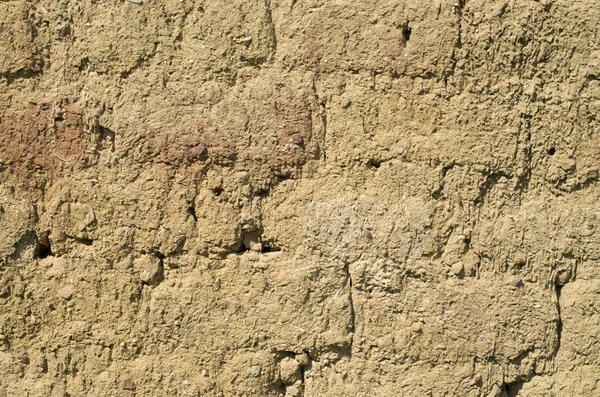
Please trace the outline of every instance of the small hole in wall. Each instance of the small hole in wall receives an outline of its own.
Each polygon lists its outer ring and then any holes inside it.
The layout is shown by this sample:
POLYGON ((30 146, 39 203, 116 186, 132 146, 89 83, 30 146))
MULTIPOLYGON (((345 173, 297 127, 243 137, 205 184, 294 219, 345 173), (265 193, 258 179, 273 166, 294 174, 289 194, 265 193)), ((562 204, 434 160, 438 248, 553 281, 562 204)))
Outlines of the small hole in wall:
POLYGON ((411 36, 411 32, 412 32, 411 28, 407 26, 406 26, 402 28, 402 35, 405 43, 409 41, 411 36))
POLYGON ((195 209, 196 208, 192 205, 193 206, 188 207, 187 212, 190 216, 191 215, 194 220, 194 221, 198 221, 197 215, 195 209))
POLYGON ((224 189, 220 187, 215 187, 217 188, 212 189, 213 194, 218 197, 219 196, 224 192, 224 189))
POLYGON ((379 169, 381 165, 381 161, 373 159, 371 159, 366 163, 367 167, 372 168, 379 169))
POLYGON ((553 147, 549 148, 547 151, 548 155, 552 156, 556 153, 556 149, 553 147))
POLYGON ((261 240, 261 247, 262 245, 261 252, 263 253, 267 253, 278 252, 282 251, 279 245, 275 240, 271 239, 261 240))
POLYGON ((43 259, 53 255, 51 248, 51 245, 49 239, 47 235, 42 235, 42 236, 38 238, 37 256, 39 259, 43 259))
POLYGON ((87 246, 91 246, 93 244, 93 240, 86 238, 75 238, 75 240, 76 242, 87 246))
POLYGON ((261 188, 255 192, 255 195, 260 198, 264 198, 268 197, 269 194, 269 190, 264 188, 261 188))
POLYGON ((250 247, 249 247, 242 243, 235 251, 236 253, 241 254, 245 253, 246 252, 250 251, 250 247))
POLYGON ((261 252, 264 253, 280 252, 281 250, 279 247, 271 245, 263 244, 262 247, 261 252))

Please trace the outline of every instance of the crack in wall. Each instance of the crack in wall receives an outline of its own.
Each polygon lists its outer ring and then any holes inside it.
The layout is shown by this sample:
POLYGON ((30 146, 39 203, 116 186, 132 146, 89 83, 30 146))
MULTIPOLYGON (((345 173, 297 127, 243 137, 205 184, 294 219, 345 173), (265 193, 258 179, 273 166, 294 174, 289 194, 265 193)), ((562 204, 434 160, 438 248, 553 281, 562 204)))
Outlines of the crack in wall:
POLYGON ((560 299, 563 286, 559 285, 555 285, 556 300, 557 312, 557 341, 553 356, 553 359, 556 360, 561 347, 561 342, 563 325, 562 321, 560 299))
MULTIPOLYGON (((353 282, 351 274, 349 268, 349 264, 345 264, 344 270, 347 275, 347 281, 349 289, 348 294, 349 294, 348 298, 350 307, 350 329, 353 334, 355 331, 355 311, 353 299, 353 282)), ((350 353, 352 348, 352 343, 350 347, 350 353)))
POLYGON ((265 17, 268 30, 269 42, 268 44, 269 48, 269 55, 270 61, 274 60, 277 49, 277 42, 275 25, 272 16, 272 11, 271 4, 270 0, 265 0, 265 17))

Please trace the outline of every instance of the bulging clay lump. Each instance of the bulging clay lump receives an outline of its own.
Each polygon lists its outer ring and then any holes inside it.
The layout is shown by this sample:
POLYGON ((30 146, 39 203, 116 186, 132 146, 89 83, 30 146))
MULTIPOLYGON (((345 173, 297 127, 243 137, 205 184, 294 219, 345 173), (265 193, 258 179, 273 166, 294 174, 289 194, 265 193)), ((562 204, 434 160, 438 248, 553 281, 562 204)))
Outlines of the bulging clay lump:
POLYGON ((595 0, 322 1, 286 0, 211 1, 189 0, 83 2, 0 0, 0 388, 0 396, 244 396, 563 397, 600 396, 600 302, 600 129, 600 51, 597 47, 600 8, 595 0))

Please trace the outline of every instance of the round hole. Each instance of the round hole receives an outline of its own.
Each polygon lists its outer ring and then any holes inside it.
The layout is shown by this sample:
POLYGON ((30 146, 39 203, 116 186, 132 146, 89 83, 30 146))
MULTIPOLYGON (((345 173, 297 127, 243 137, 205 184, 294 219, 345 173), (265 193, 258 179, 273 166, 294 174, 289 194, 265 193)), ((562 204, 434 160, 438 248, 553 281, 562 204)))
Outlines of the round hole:
POLYGON ((553 147, 552 147, 548 149, 547 152, 550 156, 552 156, 556 153, 556 149, 553 147))

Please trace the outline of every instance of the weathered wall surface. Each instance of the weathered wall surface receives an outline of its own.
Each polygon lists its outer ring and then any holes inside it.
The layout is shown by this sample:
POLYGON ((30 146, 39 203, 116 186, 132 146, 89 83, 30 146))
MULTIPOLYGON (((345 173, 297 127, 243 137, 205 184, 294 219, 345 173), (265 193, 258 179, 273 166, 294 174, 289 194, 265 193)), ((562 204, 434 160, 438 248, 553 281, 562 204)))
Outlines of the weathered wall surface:
POLYGON ((13 0, 0 3, 0 396, 384 396, 553 397, 600 396, 600 203, 599 199, 600 7, 595 0, 275 1, 130 0, 126 1, 13 0))

